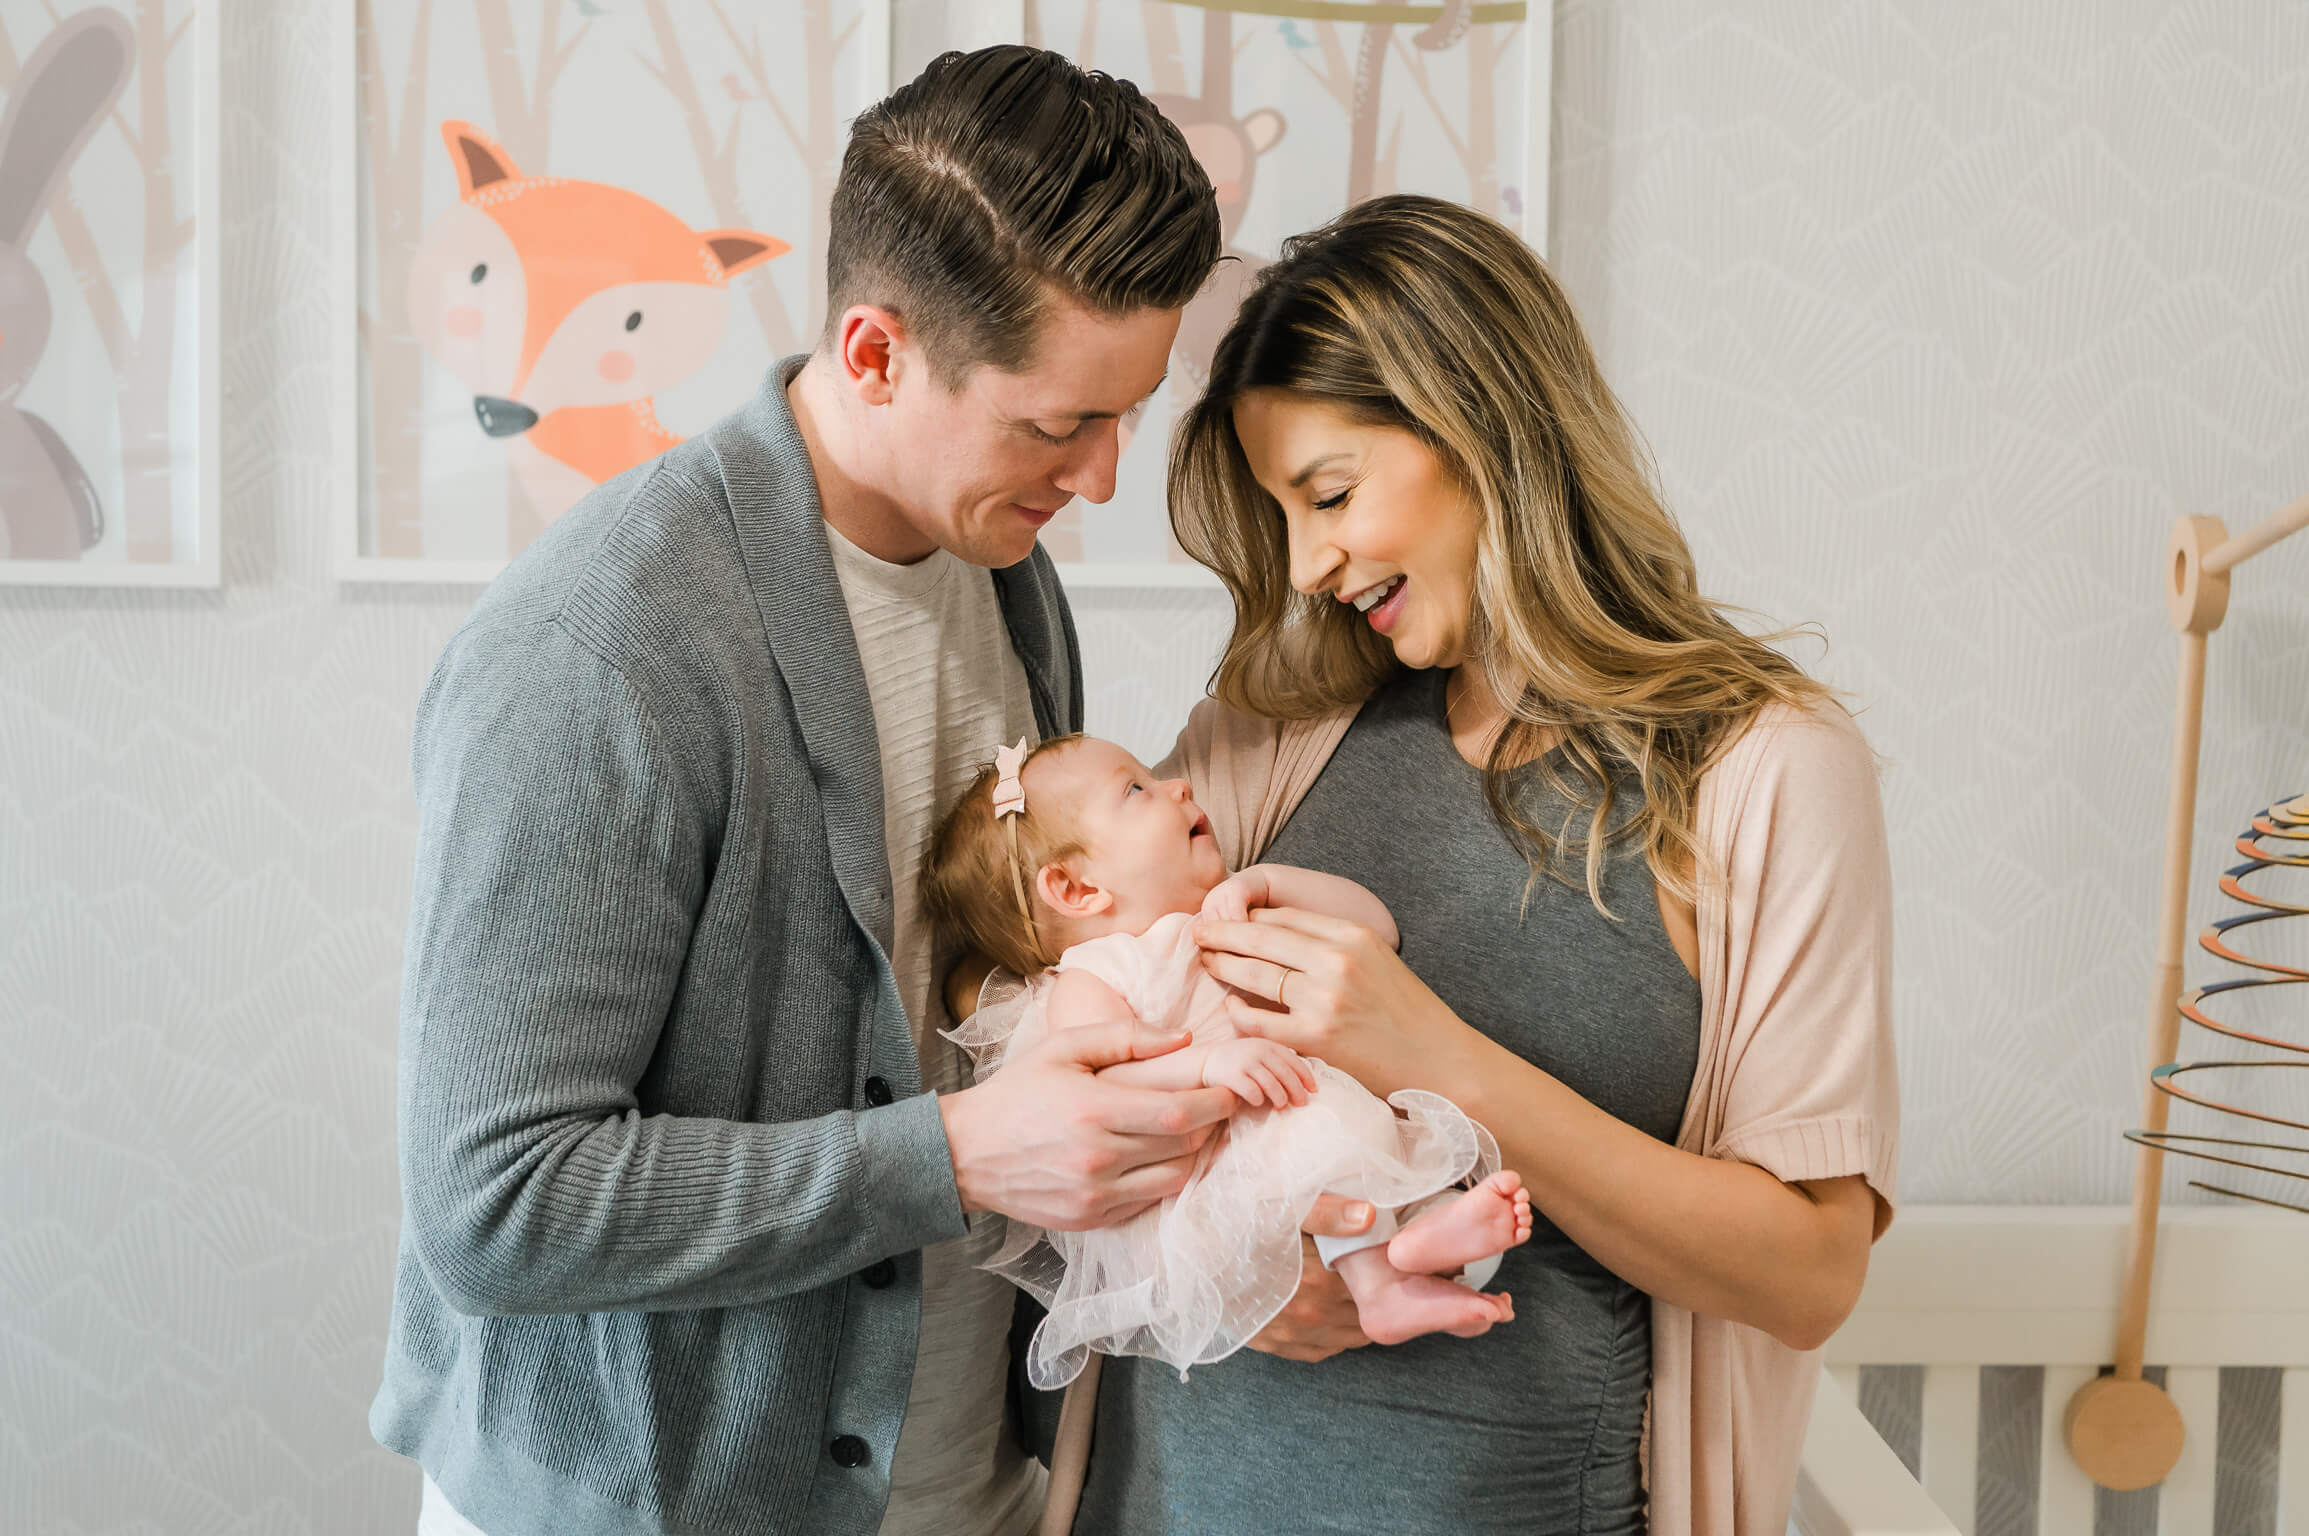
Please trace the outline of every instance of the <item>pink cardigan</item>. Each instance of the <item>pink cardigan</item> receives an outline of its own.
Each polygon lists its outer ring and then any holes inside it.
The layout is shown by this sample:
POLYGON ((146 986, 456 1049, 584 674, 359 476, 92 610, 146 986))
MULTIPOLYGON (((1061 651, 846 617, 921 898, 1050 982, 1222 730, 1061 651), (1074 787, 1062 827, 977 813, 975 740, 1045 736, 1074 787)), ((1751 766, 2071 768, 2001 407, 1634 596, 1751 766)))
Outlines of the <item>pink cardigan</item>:
MULTIPOLYGON (((1686 1151, 1752 1163, 1789 1182, 1862 1175, 1877 1196, 1876 1235, 1890 1223, 1897 1157, 1898 1099, 1890 1012, 1891 908, 1888 858, 1873 754, 1850 716, 1832 705, 1809 713, 1778 705, 1765 711, 1703 778, 1696 813, 1703 843, 1729 878, 1703 893, 1697 907, 1702 1008, 1698 1065, 1676 1144, 1686 1151)), ((1646 1442, 1653 1536, 1784 1536, 1819 1363, 1758 1330, 1653 1302, 1653 1381, 1646 1442)), ((1188 777, 1233 869, 1256 862, 1314 782, 1353 719, 1353 710, 1302 723, 1259 720, 1207 700, 1196 707, 1161 775, 1188 777)))

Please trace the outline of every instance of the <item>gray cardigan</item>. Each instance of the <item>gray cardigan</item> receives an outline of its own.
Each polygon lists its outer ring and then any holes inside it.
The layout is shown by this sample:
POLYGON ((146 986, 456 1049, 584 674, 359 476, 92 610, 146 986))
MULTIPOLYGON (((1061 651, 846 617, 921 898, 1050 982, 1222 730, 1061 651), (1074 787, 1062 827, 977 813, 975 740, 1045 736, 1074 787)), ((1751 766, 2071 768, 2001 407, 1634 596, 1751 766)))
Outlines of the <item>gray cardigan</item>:
MULTIPOLYGON (((698 438, 593 492, 506 570, 443 653, 419 707, 413 753, 420 824, 404 978, 398 1110, 404 1217, 384 1378, 370 1421, 381 1443, 421 1462, 461 1512, 491 1536, 587 1536, 662 1530, 868 1536, 879 1527, 916 1352, 922 1248, 965 1228, 935 1097, 926 1093, 888 957, 892 912, 875 723, 805 450, 784 396, 790 358, 752 402, 698 438)), ((1042 551, 992 577, 1045 734, 1079 728, 1083 706, 1077 640, 1053 567, 1042 551)))

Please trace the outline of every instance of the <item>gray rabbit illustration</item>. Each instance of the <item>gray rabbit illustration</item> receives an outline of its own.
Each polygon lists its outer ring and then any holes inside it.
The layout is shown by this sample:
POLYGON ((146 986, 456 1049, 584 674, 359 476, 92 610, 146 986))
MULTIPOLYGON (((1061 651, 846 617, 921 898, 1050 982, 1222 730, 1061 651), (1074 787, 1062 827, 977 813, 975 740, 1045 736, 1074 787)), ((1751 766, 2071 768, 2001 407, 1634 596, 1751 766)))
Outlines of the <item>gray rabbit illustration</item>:
POLYGON ((24 62, 0 116, 0 559, 75 560, 103 535, 102 509, 88 475, 53 427, 14 403, 40 361, 52 327, 48 286, 25 249, 65 172, 116 102, 134 66, 134 37, 129 22, 116 11, 98 8, 65 19, 24 62))

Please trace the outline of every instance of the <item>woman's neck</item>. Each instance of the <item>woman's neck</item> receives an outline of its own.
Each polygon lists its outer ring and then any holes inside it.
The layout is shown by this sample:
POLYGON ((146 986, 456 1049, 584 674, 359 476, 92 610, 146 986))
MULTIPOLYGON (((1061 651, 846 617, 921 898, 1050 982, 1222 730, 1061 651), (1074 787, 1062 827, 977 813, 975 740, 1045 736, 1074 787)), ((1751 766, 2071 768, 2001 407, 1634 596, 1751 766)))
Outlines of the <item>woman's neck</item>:
MULTIPOLYGON (((1495 743, 1513 716, 1509 701, 1520 696, 1523 689, 1506 685, 1482 662, 1470 661, 1452 670, 1445 685, 1446 718, 1455 748, 1467 762, 1479 767, 1487 766, 1495 743)), ((1505 766, 1512 767, 1538 759, 1562 740, 1561 730, 1550 728, 1505 766)))

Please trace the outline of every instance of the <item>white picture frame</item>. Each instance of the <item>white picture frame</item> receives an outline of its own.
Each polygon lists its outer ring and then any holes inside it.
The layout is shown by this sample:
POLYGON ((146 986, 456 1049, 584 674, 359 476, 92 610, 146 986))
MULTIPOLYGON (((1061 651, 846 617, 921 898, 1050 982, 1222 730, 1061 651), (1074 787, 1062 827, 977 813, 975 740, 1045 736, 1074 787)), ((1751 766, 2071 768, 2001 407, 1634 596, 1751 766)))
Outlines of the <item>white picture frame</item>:
MULTIPOLYGON (((435 141, 453 120, 480 124, 484 104, 522 106, 572 150, 531 161, 511 150, 505 182, 588 181, 639 197, 633 176, 597 168, 621 150, 616 133, 676 132, 685 168, 648 199, 701 237, 754 233, 732 202, 763 196, 751 162, 740 194, 733 163, 737 149, 787 142, 815 201, 797 238, 790 210, 758 222, 783 250, 742 254, 725 279, 729 317, 707 363, 676 381, 683 408, 675 436, 688 435, 746 399, 783 347, 805 350, 823 273, 824 208, 852 114, 890 90, 890 0, 812 0, 771 8, 724 0, 650 0, 613 9, 577 6, 575 30, 559 32, 567 0, 453 0, 435 5, 427 58, 479 41, 483 55, 531 72, 529 98, 490 75, 490 91, 430 94, 433 73, 420 133, 429 163, 459 150, 435 141), (602 99, 620 64, 655 116, 550 115, 550 83, 567 64, 591 72, 580 100, 602 99), (805 102, 780 102, 769 73, 798 67, 781 29, 798 30, 805 102), (698 40, 707 29, 719 29, 727 49, 716 53, 698 40), (681 45, 676 68, 662 50, 669 34, 681 45), (823 77, 807 67, 821 53, 834 61, 823 77), (751 286, 774 282, 775 297, 764 302, 751 286), (746 336, 749 313, 758 324, 759 344, 746 336), (592 55, 575 52, 590 28, 592 55)), ((390 27, 407 28, 406 12, 385 11, 387 28, 368 32, 385 0, 348 0, 333 9, 331 48, 340 89, 332 137, 338 277, 332 367, 339 478, 332 511, 336 576, 343 582, 487 584, 523 546, 516 529, 464 539, 455 521, 467 510, 507 505, 537 514, 531 536, 575 497, 545 508, 557 489, 522 479, 518 468, 490 466, 457 437, 455 393, 465 382, 439 352, 423 358, 422 442, 451 444, 466 478, 391 490, 401 521, 385 517, 377 425, 377 323, 365 311, 391 286, 378 280, 373 125, 380 100, 400 136, 413 109, 406 64, 392 62, 390 27), (366 68, 376 68, 387 89, 363 88, 366 68), (425 521, 414 541, 406 536, 411 516, 425 521)), ((404 176, 396 220, 416 207, 427 234, 467 191, 463 173, 428 163, 424 195, 404 176)), ((672 418, 662 389, 639 403, 658 428, 672 418)), ((484 126, 482 157, 503 150, 484 126)))
MULTIPOLYGON (((12 470, 0 459, 0 586, 207 588, 221 583, 219 106, 219 0, 0 0, 10 111, 42 112, 52 141, 66 146, 44 191, 19 190, 18 207, 0 222, 20 221, 19 246, 48 296, 45 342, 1 416, 0 433, 21 451, 12 470), (147 208, 170 198, 175 222, 166 232, 145 229, 147 208), (164 108, 158 129, 144 122, 145 104, 157 96, 164 108), (158 62, 162 83, 147 91, 143 75, 158 62)), ((0 339, 15 330, 0 317, 0 339)))

